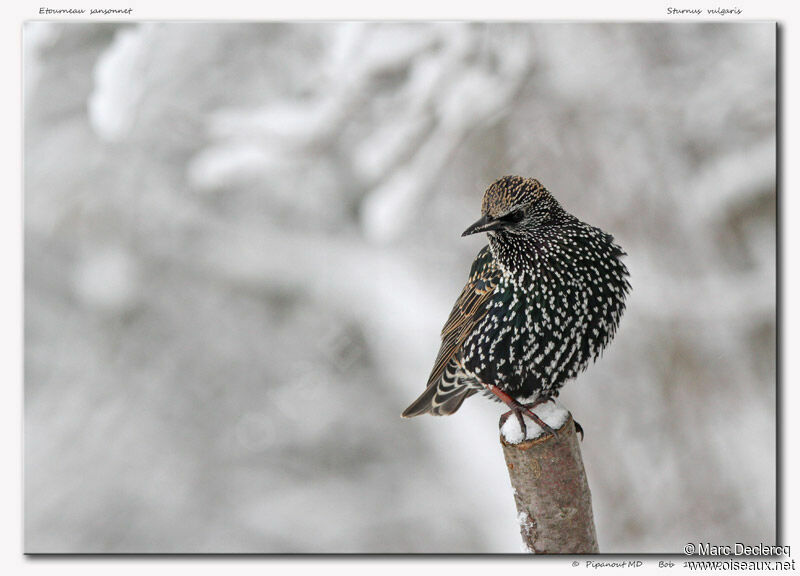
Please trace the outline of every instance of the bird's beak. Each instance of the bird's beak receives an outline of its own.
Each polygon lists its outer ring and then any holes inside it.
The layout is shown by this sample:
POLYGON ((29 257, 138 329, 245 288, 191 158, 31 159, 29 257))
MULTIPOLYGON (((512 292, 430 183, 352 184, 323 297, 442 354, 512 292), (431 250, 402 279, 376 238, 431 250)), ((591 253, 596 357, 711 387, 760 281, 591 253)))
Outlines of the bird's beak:
POLYGON ((477 233, 490 231, 499 229, 503 226, 503 222, 500 220, 491 219, 488 215, 484 215, 476 222, 470 226, 462 233, 462 237, 465 236, 477 233))

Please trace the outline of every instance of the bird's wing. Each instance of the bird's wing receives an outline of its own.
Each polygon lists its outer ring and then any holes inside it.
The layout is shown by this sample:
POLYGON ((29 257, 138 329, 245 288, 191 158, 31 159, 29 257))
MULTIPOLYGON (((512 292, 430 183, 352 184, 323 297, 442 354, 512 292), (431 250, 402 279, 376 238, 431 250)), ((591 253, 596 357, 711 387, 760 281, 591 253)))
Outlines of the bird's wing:
POLYGON ((442 344, 428 381, 428 386, 438 380, 451 360, 455 358, 461 347, 472 331, 488 311, 487 305, 497 285, 501 274, 487 245, 481 250, 472 266, 469 278, 461 294, 455 304, 441 334, 442 344))
POLYGON ((425 391, 406 410, 402 415, 408 418, 429 412, 436 415, 451 414, 457 410, 465 398, 477 391, 460 383, 457 377, 458 368, 457 357, 460 349, 471 333, 488 311, 488 304, 500 278, 500 272, 487 245, 478 255, 472 266, 470 276, 449 317, 442 331, 442 343, 425 391))

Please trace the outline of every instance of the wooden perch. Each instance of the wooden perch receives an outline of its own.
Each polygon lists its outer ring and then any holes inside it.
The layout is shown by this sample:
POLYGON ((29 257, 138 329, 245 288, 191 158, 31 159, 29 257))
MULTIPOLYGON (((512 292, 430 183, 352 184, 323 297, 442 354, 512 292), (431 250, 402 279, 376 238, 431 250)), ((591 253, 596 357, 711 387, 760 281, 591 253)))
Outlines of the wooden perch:
POLYGON ((590 554, 599 552, 595 528, 590 494, 573 419, 570 414, 558 432, 558 440, 549 434, 515 444, 508 442, 501 433, 501 442, 514 494, 523 542, 529 551, 538 554, 590 554))

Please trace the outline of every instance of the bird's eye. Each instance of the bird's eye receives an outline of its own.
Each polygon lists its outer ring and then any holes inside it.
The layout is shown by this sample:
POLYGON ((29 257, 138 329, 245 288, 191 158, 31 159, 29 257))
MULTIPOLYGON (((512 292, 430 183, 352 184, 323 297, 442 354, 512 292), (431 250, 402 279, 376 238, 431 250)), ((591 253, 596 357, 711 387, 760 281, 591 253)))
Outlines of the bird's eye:
POLYGON ((505 222, 513 224, 520 222, 524 217, 524 209, 517 209, 501 217, 500 219, 505 222))

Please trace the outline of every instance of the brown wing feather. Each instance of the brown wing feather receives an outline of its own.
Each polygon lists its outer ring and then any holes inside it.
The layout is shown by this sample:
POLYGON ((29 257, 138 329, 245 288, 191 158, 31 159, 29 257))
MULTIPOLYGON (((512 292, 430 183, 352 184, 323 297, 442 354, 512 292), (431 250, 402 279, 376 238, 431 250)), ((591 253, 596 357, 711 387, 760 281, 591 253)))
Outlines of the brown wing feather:
POLYGON ((486 305, 490 299, 496 287, 500 276, 500 272, 487 245, 478 255, 472 267, 470 276, 461 294, 455 304, 441 334, 442 344, 428 380, 428 386, 439 379, 448 363, 454 358, 469 335, 485 315, 488 309, 486 305))

